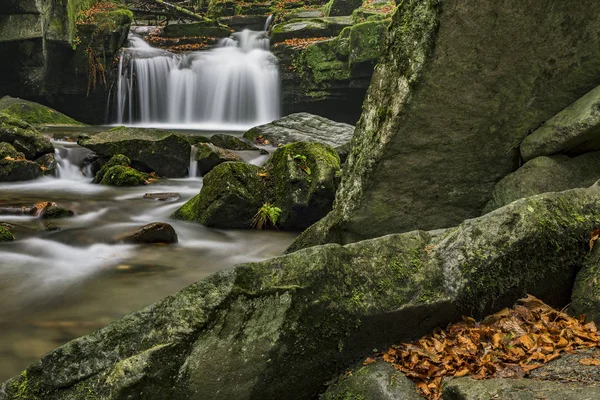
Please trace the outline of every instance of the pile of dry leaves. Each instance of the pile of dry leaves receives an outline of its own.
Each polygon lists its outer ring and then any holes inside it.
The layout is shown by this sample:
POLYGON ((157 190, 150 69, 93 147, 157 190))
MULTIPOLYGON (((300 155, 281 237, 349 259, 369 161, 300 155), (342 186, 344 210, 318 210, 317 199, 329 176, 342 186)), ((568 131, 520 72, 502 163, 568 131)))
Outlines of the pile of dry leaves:
POLYGON ((295 38, 287 39, 281 42, 281 44, 299 49, 305 49, 308 45, 325 40, 331 39, 334 37, 313 37, 311 38, 295 38))
POLYGON ((116 9, 116 5, 107 0, 101 0, 90 8, 86 10, 80 11, 77 16, 77 24, 91 24, 95 22, 95 18, 98 13, 110 11, 116 9))
MULTIPOLYGON (((488 317, 481 324, 468 317, 444 330, 438 329, 431 336, 425 337, 412 344, 400 344, 379 355, 384 361, 392 363, 396 369, 402 372, 417 383, 418 390, 429 399, 436 400, 441 398, 441 382, 443 377, 448 376, 458 377, 472 375, 473 379, 523 377, 530 371, 559 357, 562 352, 571 353, 578 349, 598 347, 600 343, 600 333, 593 322, 585 323, 585 315, 577 320, 563 312, 555 310, 538 299, 530 295, 523 299, 512 309, 504 309, 488 317)), ((600 365, 600 358, 587 358, 579 361, 586 365, 600 365)), ((370 357, 364 362, 367 364, 376 361, 370 357)))

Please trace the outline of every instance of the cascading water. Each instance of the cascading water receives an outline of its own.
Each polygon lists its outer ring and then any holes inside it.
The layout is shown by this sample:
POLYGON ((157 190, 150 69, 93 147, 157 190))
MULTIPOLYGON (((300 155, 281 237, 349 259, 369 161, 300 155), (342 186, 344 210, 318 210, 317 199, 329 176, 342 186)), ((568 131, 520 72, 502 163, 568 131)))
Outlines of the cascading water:
POLYGON ((279 117, 279 77, 276 57, 269 50, 269 41, 267 33, 245 30, 220 41, 217 48, 178 55, 162 50, 153 48, 136 36, 130 37, 130 47, 125 49, 121 57, 113 111, 116 116, 116 123, 129 125, 241 130, 271 121, 279 117))

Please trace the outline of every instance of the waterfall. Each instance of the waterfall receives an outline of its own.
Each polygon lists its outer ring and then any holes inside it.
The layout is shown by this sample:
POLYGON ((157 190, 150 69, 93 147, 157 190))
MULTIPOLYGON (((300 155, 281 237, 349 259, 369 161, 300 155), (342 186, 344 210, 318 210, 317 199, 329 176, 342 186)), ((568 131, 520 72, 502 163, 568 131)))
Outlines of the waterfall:
POLYGON ((189 176, 190 178, 194 178, 197 177, 198 163, 197 161, 198 147, 192 144, 191 149, 190 155, 189 176))
POLYGON ((55 157, 57 164, 57 178, 62 179, 76 181, 90 181, 87 176, 91 176, 91 172, 85 170, 80 167, 83 163, 84 158, 92 152, 87 149, 78 147, 69 142, 53 141, 55 148, 55 157))
POLYGON ((279 75, 276 57, 269 51, 269 40, 266 33, 246 30, 221 40, 215 49, 176 54, 153 48, 137 36, 130 36, 129 47, 124 50, 120 58, 113 110, 117 125, 160 126, 233 130, 244 129, 271 121, 279 117, 279 75))

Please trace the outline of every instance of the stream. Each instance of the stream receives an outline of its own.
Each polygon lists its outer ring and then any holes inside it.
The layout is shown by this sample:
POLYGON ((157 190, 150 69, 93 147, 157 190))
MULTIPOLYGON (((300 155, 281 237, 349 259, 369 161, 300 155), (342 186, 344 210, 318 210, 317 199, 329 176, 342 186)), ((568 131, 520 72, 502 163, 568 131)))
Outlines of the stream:
MULTIPOLYGON (((58 177, 46 177, 33 181, 0 184, 0 207, 34 204, 43 201, 52 201, 75 212, 72 218, 48 221, 32 216, 0 215, 0 221, 18 226, 15 232, 16 241, 0 245, 0 382, 12 377, 47 352, 73 339, 97 329, 126 314, 146 306, 215 272, 239 263, 261 260, 280 255, 297 234, 271 231, 209 229, 199 224, 173 220, 168 217, 186 201, 198 193, 202 185, 202 179, 197 177, 163 180, 150 186, 118 188, 92 184, 90 176, 81 167, 88 150, 68 141, 55 141, 60 166, 58 177), (176 229, 180 243, 173 245, 124 245, 115 241, 118 236, 151 222, 168 222, 176 229), (143 199, 144 193, 178 192, 182 199, 174 201, 160 201, 143 199)), ((248 162, 259 164, 267 160, 255 152, 237 152, 248 162)), ((94 127, 76 130, 99 131, 94 127)))

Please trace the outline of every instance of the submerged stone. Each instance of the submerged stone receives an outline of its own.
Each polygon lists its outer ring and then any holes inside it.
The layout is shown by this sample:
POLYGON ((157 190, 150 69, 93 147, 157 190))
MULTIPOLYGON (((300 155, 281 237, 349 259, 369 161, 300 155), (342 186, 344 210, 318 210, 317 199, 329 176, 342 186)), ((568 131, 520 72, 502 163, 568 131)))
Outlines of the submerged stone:
POLYGON ((40 216, 44 219, 60 219, 72 217, 75 213, 73 211, 56 205, 54 204, 50 204, 42 210, 40 216))

